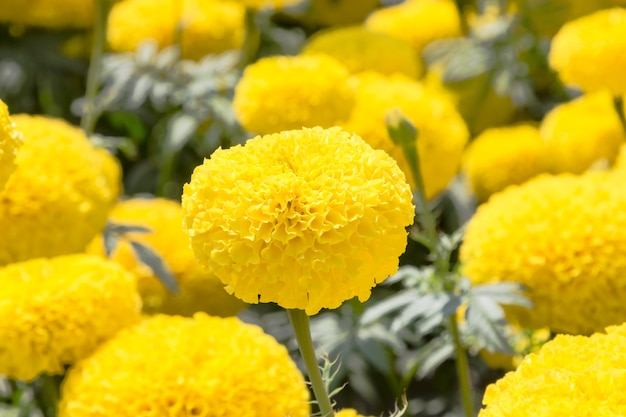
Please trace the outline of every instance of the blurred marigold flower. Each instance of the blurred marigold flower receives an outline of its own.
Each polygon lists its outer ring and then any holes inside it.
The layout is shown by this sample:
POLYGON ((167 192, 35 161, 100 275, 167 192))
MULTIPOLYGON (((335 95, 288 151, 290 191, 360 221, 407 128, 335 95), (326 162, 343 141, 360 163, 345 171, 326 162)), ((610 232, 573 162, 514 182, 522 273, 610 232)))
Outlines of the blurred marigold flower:
POLYGON ((318 127, 252 138, 243 146, 217 151, 194 171, 190 183, 185 186, 183 197, 184 224, 190 236, 192 247, 198 258, 227 285, 227 290, 248 303, 275 302, 286 309, 301 309, 311 316, 323 308, 336 308, 344 301, 356 296, 362 301, 369 299, 371 288, 397 271, 399 257, 405 249, 407 241, 406 227, 413 222, 414 210, 411 191, 402 172, 392 158, 382 151, 373 149, 357 136, 337 128, 323 129, 318 127))
POLYGON ((136 50, 139 45, 149 39, 155 40, 160 48, 180 42, 182 57, 197 60, 207 55, 240 48, 243 44, 244 32, 245 8, 236 1, 215 0, 124 0, 114 4, 109 17, 107 35, 110 48, 117 52, 127 52, 136 50))
POLYGON ((335 412, 335 417, 364 417, 364 416, 358 413, 355 409, 349 408, 344 408, 339 411, 335 412))
POLYGON ((349 71, 333 58, 323 55, 315 56, 277 56, 262 59, 248 66, 245 70, 243 76, 236 87, 233 105, 237 118, 244 128, 258 134, 267 134, 288 130, 319 126, 329 128, 348 118, 354 104, 354 92, 349 83, 349 71))
POLYGON ((622 69, 626 67, 626 9, 620 8, 612 8, 598 11, 565 24, 553 38, 549 58, 550 66, 557 71, 562 81, 566 84, 577 87, 586 92, 607 89, 615 96, 626 94, 626 79, 623 75, 622 69))
POLYGON ((0 100, 0 191, 3 189, 8 179, 16 168, 16 157, 18 149, 22 146, 23 142, 22 134, 17 130, 9 115, 8 108, 5 103, 0 100))
POLYGON ((217 318, 198 313, 192 318, 173 316, 154 316, 121 332, 92 355, 71 369, 62 387, 62 398, 59 408, 59 417, 133 417, 143 415, 166 416, 279 416, 308 417, 310 411, 308 390, 303 377, 283 346, 257 326, 244 323, 235 318, 217 318))
POLYGON ((335 28, 319 32, 313 36, 304 49, 302 54, 326 54, 340 62, 353 74, 368 70, 374 71, 386 75, 400 73, 416 79, 421 73, 421 62, 419 57, 413 49, 406 43, 382 33, 372 32, 360 26, 353 27, 335 28))
POLYGON ((551 171, 555 173, 563 172, 582 173, 588 169, 599 160, 606 160, 611 165, 616 158, 620 145, 624 143, 626 135, 618 114, 615 109, 612 96, 607 90, 587 94, 570 102, 558 106, 545 116, 540 126, 540 133, 546 143, 551 171))
POLYGON ((538 353, 529 354, 514 372, 507 373, 503 378, 487 387, 483 400, 485 408, 479 412, 479 417, 526 416, 622 416, 624 403, 623 393, 626 389, 626 350, 622 349, 626 342, 626 327, 622 325, 606 328, 607 334, 597 333, 589 337, 582 336, 558 335, 551 341, 545 344, 538 353))
POLYGON ((85 28, 93 26, 94 12, 94 2, 82 0, 29 0, 25 1, 7 0, 0 0, 0 22, 53 29, 76 28, 85 28))
POLYGON ((289 7, 297 5, 303 2, 305 0, 233 0, 249 9, 257 10, 260 9, 269 9, 278 10, 289 7))
POLYGON ((469 146, 465 151, 463 158, 463 170, 467 177, 472 190, 479 202, 485 201, 494 193, 502 190, 510 185, 521 184, 539 174, 548 171, 547 166, 544 142, 535 126, 524 124, 494 128, 483 131, 469 146))
POLYGON ((361 0, 357 1, 351 0, 310 0, 310 7, 307 18, 315 24, 323 26, 329 26, 350 25, 363 22, 367 16, 379 6, 381 0, 361 0))
POLYGON ((0 336, 3 341, 3 347, 0 351, 0 374, 16 379, 32 380, 41 373, 63 374, 65 365, 73 364, 92 353, 98 346, 121 329, 138 321, 141 305, 132 277, 125 270, 115 263, 93 256, 78 254, 46 259, 40 258, 9 265, 0 269, 0 336))
POLYGON ((402 148, 394 144, 387 132, 385 121, 386 114, 395 107, 400 108, 404 115, 414 124, 418 131, 417 145, 422 175, 424 180, 426 194, 429 199, 445 189, 448 183, 458 172, 462 153, 469 136, 467 128, 462 118, 447 98, 439 94, 426 90, 422 84, 407 77, 398 75, 387 77, 372 72, 359 75, 356 80, 357 102, 349 120, 343 124, 344 129, 358 134, 374 148, 384 150, 396 160, 415 190, 416 185, 402 148))
POLYGON ((11 118, 23 134, 24 142, 17 155, 17 167, 0 194, 0 266, 37 257, 47 257, 82 252, 95 235, 104 228, 109 211, 114 206, 121 188, 120 180, 121 172, 118 161, 105 150, 94 148, 81 130, 61 120, 40 116, 16 115, 11 118))
POLYGON ((546 326, 556 332, 588 334, 612 324, 626 322, 626 306, 623 301, 626 296, 626 281, 622 280, 626 273, 626 193, 620 181, 611 181, 608 173, 592 172, 581 176, 563 174, 556 176, 542 175, 519 186, 512 186, 502 192, 492 195, 488 202, 480 206, 468 225, 460 255, 464 274, 477 284, 504 281, 516 282, 525 286, 534 305, 532 310, 522 309, 510 311, 510 317, 524 327, 537 328, 546 326))
MULTIPOLYGON (((196 312, 202 311, 215 316, 232 316, 245 308, 246 304, 226 292, 221 281, 196 261, 193 252, 189 247, 189 239, 182 227, 182 215, 180 203, 164 199, 147 199, 135 198, 120 202, 112 211, 109 218, 115 224, 144 227, 151 230, 145 233, 138 232, 126 233, 117 243, 115 251, 111 255, 111 259, 132 272, 137 282, 138 289, 143 301, 143 311, 149 313, 163 313, 190 316, 196 312), (150 268, 139 261, 130 243, 131 240, 147 246, 156 252, 168 266, 177 281, 180 292, 175 295, 169 293, 150 268)), ((97 237, 88 247, 88 253, 105 256, 102 237, 97 237)))
POLYGON ((404 2, 393 6, 380 9, 371 13, 365 22, 365 28, 377 32, 383 32, 408 43, 420 54, 426 45, 435 40, 462 36, 461 18, 456 3, 452 0, 408 0, 404 2))

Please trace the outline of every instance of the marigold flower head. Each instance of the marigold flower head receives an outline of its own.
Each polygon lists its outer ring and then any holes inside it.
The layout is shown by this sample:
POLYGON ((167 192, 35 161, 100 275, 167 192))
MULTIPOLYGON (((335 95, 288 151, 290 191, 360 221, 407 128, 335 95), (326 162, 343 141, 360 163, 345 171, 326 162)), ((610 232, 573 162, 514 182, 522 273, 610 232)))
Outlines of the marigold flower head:
POLYGON ((463 171, 467 176, 472 190, 479 202, 485 201, 494 193, 502 190, 510 185, 522 183, 539 174, 548 171, 547 167, 544 143, 536 126, 525 124, 489 129, 482 132, 470 145, 465 151, 463 159, 463 171))
POLYGON ((237 118, 245 129, 260 134, 268 134, 285 130, 299 129, 303 127, 331 127, 348 118, 354 103, 354 92, 349 84, 349 72, 345 67, 331 57, 323 55, 314 56, 278 56, 261 59, 247 67, 235 90, 233 105, 237 118))
POLYGON ((626 353, 623 347, 626 342, 626 327, 622 325, 606 328, 606 334, 596 333, 589 337, 582 336, 558 335, 551 341, 545 344, 538 353, 528 355, 514 372, 507 373, 503 378, 487 387, 483 400, 486 407, 479 413, 479 417, 530 416, 590 416, 617 417, 623 415, 624 401, 622 393, 626 390, 626 353))
POLYGON ((31 380, 41 373, 63 374, 65 365, 72 364, 91 354, 94 349, 119 330, 138 321, 141 303, 131 276, 119 265, 94 256, 79 254, 46 259, 40 258, 9 265, 0 269, 0 336, 4 342, 0 352, 0 374, 16 379, 31 380))
POLYGON ((120 191, 120 165, 106 150, 94 148, 81 130, 63 121, 40 116, 16 115, 12 117, 18 130, 23 133, 24 143, 17 155, 17 167, 0 194, 0 228, 2 236, 0 240, 0 266, 37 257, 47 257, 83 251, 88 242, 104 227, 108 213, 115 203, 120 191))
POLYGON ((113 51, 120 52, 134 51, 139 45, 149 39, 155 40, 160 48, 172 45, 176 42, 177 36, 180 36, 182 58, 197 59, 209 54, 213 54, 240 48, 243 44, 245 12, 244 6, 235 1, 219 0, 123 0, 114 5, 109 16, 107 33, 109 45, 113 51))
POLYGON ((566 172, 581 173, 588 169, 598 160, 605 160, 612 164, 619 150, 620 145, 624 143, 626 136, 621 122, 613 104, 613 99, 610 93, 605 90, 590 93, 572 101, 558 106, 546 115, 540 126, 540 133, 546 142, 550 168, 554 172, 566 172))
POLYGON ((350 25, 363 22, 367 16, 379 6, 380 0, 361 0, 357 1, 351 0, 311 0, 308 12, 308 17, 313 23, 323 26, 329 26, 350 25))
POLYGON ((370 30, 385 33, 409 43, 420 54, 426 45, 434 40, 462 36, 461 18, 455 2, 451 0, 408 0, 397 5, 380 9, 371 13, 365 22, 365 27, 370 30))
MULTIPOLYGON (((182 214, 180 204, 166 199, 150 199, 134 198, 119 203, 112 211, 109 218, 113 223, 145 227, 151 231, 146 233, 126 233, 118 242, 111 258, 133 273, 142 299, 144 312, 174 314, 189 316, 200 310, 215 316, 228 316, 235 315, 247 305, 226 292, 220 280, 195 260, 194 253, 189 247, 189 238, 182 228, 182 214), (179 293, 174 295, 169 292, 154 274, 150 267, 140 262, 131 246, 131 241, 146 245, 157 253, 167 265, 176 279, 179 287, 179 293)), ((89 246, 87 252, 105 256, 102 237, 98 237, 89 246)))
POLYGON ((462 153, 469 136, 465 123, 454 107, 445 97, 427 90, 417 81, 398 75, 387 77, 374 73, 364 73, 358 76, 356 91, 357 102, 349 120, 343 124, 344 128, 359 135, 374 148, 384 150, 392 156, 406 175, 412 187, 416 187, 408 162, 401 147, 394 144, 387 132, 385 121, 386 114, 395 107, 400 108, 404 115, 414 124, 418 131, 417 143, 422 175, 424 182, 427 198, 431 198, 443 190, 458 171, 462 153))
POLYGON ((28 3, 24 2, 12 0, 0 0, 0 22, 53 29, 76 28, 86 28, 92 26, 94 17, 94 2, 82 0, 28 0, 28 3))
POLYGON ((566 84, 574 86, 586 92, 607 89, 615 96, 626 94, 626 81, 620 69, 626 67, 626 9, 620 8, 611 8, 598 11, 565 24, 553 38, 549 58, 550 65, 557 71, 562 81, 566 84))
POLYGON ((532 310, 511 311, 511 317, 525 327, 536 328, 546 326, 559 333, 588 334, 609 325, 626 321, 626 307, 623 302, 626 292, 626 282, 622 279, 626 272, 626 258, 622 255, 626 250, 626 193, 622 182, 610 181, 609 174, 602 172, 592 172, 581 176, 563 174, 556 176, 542 175, 519 186, 513 186, 492 196, 488 202, 479 207, 477 212, 469 222, 460 255, 463 263, 463 273, 475 283, 506 281, 517 282, 525 286, 534 305, 532 310))
POLYGON ((62 397, 59 407, 59 417, 103 417, 107 416, 132 417, 141 415, 170 416, 279 416, 307 417, 310 410, 308 389, 302 376, 283 345, 254 325, 244 323, 235 318, 220 318, 198 313, 192 318, 159 315, 148 318, 136 326, 124 330, 89 357, 71 369, 62 387, 62 397))
POLYGON ((5 103, 0 100, 0 191, 3 189, 9 177, 16 168, 16 157, 18 149, 22 146, 23 140, 22 135, 16 128, 9 115, 8 108, 5 103))
POLYGON ((382 33, 372 32, 360 26, 334 28, 319 32, 313 36, 307 46, 303 49, 303 54, 326 54, 338 60, 352 73, 357 73, 368 70, 374 71, 386 75, 397 73, 405 74, 410 77, 417 78, 421 72, 421 61, 411 46, 404 42, 382 33))
POLYGON ((275 302, 287 309, 301 309, 311 316, 323 308, 336 308, 344 301, 357 296, 362 302, 369 298, 371 288, 397 271, 399 255, 405 250, 407 233, 405 227, 413 222, 412 194, 404 175, 392 158, 382 151, 373 149, 357 136, 337 128, 323 129, 318 127, 252 138, 243 146, 217 151, 194 171, 190 183, 184 186, 183 202, 184 224, 191 238, 191 245, 198 258, 227 285, 227 290, 248 303, 275 302))

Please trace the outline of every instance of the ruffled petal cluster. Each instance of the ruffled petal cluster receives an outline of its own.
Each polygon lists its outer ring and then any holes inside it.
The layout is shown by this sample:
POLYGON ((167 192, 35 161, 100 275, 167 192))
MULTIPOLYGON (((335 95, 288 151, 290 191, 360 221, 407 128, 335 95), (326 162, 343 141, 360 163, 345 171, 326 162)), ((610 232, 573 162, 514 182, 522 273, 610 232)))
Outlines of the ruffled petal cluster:
POLYGON ((622 325, 607 328, 607 334, 597 333, 589 337, 564 335, 559 335, 553 340, 545 344, 538 353, 528 355, 514 372, 510 372, 497 382, 487 387, 483 400, 485 408, 479 412, 479 417, 554 416, 587 416, 618 417, 624 415, 624 393, 626 389, 626 327, 622 325))
POLYGON ((94 12, 94 2, 82 0, 29 0, 25 2, 13 0, 0 0, 0 22, 53 29, 76 28, 85 28, 93 26, 94 12))
POLYGON ((95 148, 80 129, 70 125, 64 121, 40 116, 16 115, 12 117, 18 130, 23 133, 24 143, 17 155, 17 167, 0 194, 0 265, 40 257, 47 257, 83 251, 85 247, 104 226, 110 209, 115 205, 121 187, 119 162, 105 150, 95 148))
POLYGON ((17 130, 9 115, 8 108, 5 103, 0 100, 0 190, 3 189, 9 177, 16 168, 16 157, 18 149, 22 146, 23 142, 22 134, 17 130))
POLYGON ((237 416, 259 417, 264 416, 308 417, 310 411, 308 390, 303 377, 283 346, 256 326, 244 323, 235 318, 217 318, 198 313, 192 318, 173 316, 154 316, 131 328, 124 330, 89 357, 71 369, 62 387, 62 396, 59 408, 59 417, 133 417, 146 415, 180 417, 237 416))
POLYGON ((546 143, 546 151, 549 156, 548 160, 551 171, 556 173, 561 172, 581 173, 590 168, 595 162, 602 160, 613 163, 621 145, 625 142, 626 138, 624 128, 614 107, 612 96, 607 90, 586 94, 579 98, 567 103, 559 105, 546 115, 540 126, 540 133, 546 143))
MULTIPOLYGON (((123 201, 112 210, 109 220, 115 224, 144 227, 150 230, 148 233, 136 232, 124 234, 118 241, 115 249, 110 258, 133 273, 142 299, 144 312, 174 314, 190 316, 196 312, 202 311, 215 316, 228 316, 235 315, 247 305, 226 292, 220 280, 195 260, 194 253, 189 247, 188 237, 182 228, 182 215, 180 203, 163 199, 146 199, 136 198, 123 201), (174 295, 169 292, 154 274, 150 267, 140 262, 131 245, 130 241, 139 243, 148 247, 158 254, 168 267, 176 279, 179 287, 179 293, 174 295)), ((88 252, 105 256, 102 237, 98 237, 88 246, 88 252)))
POLYGON ((310 42, 304 47, 303 54, 324 54, 332 57, 339 61, 353 74, 369 70, 388 75, 399 73, 416 79, 422 71, 420 58, 413 49, 406 43, 382 33, 372 32, 360 26, 342 28, 334 28, 319 32, 311 38, 310 42))
POLYGON ((182 57, 197 60, 207 55, 240 48, 243 43, 245 27, 245 7, 237 1, 221 0, 122 0, 114 5, 109 16, 107 35, 109 44, 112 50, 118 52, 134 51, 139 45, 149 39, 155 40, 160 48, 176 44, 180 36, 182 57))
POLYGON ((141 305, 132 277, 119 265, 94 256, 79 254, 46 259, 41 258, 13 264, 0 269, 0 337, 3 342, 0 348, 0 374, 20 380, 31 380, 41 373, 64 374, 64 366, 75 363, 89 355, 102 343, 121 329, 138 321, 141 305))
POLYGON ((626 67, 626 8, 611 8, 598 11, 565 24, 553 38, 549 58, 550 66, 556 70, 564 83, 581 89, 586 92, 607 89, 615 96, 626 94, 626 79, 623 75, 622 69, 626 67))
POLYGON ((379 6, 380 0, 361 0, 357 1, 351 0, 310 0, 310 6, 307 17, 316 25, 327 26, 349 25, 363 22, 367 16, 379 6))
POLYGON ((537 328, 546 326, 556 332, 588 334, 610 325, 626 321, 626 282, 623 278, 626 274, 626 189, 623 181, 613 181, 609 174, 594 172, 580 176, 562 174, 557 176, 543 175, 531 180, 520 186, 514 186, 492 196, 488 202, 480 206, 468 225, 460 255, 463 265, 463 273, 475 283, 510 281, 524 284, 535 307, 530 310, 511 311, 511 317, 525 327, 537 328))
POLYGON ((268 134, 288 130, 319 126, 329 128, 348 118, 354 104, 354 92, 349 83, 349 72, 345 67, 331 57, 323 55, 314 56, 276 56, 262 59, 246 67, 243 76, 236 87, 233 105, 238 120, 245 129, 258 134, 268 134))
POLYGON ((410 188, 396 162, 383 151, 373 149, 359 137, 337 128, 311 128, 253 138, 244 145, 217 151, 194 171, 190 183, 185 186, 183 197, 184 224, 191 239, 191 245, 198 259, 203 263, 227 285, 227 290, 248 303, 274 302, 288 309, 301 309, 311 316, 323 308, 336 308, 344 301, 356 296, 362 301, 369 298, 371 288, 397 271, 399 255, 404 252, 407 241, 406 227, 413 222, 414 210, 410 188))
POLYGON ((407 77, 398 75, 387 77, 374 73, 364 73, 358 76, 356 89, 357 99, 355 107, 349 120, 343 124, 344 128, 359 135, 374 148, 384 150, 396 160, 408 179, 414 190, 416 186, 408 162, 401 147, 394 144, 388 134, 385 119, 388 112, 395 108, 399 108, 418 130, 418 150, 422 176, 424 180, 426 195, 431 198, 446 188, 449 182, 458 172, 462 153, 469 136, 465 122, 447 98, 427 90, 420 83, 407 77))
POLYGON ((494 193, 502 190, 510 185, 520 184, 541 173, 548 171, 545 152, 544 142, 535 126, 524 124, 513 126, 487 129, 478 135, 466 150, 463 157, 463 170, 474 194, 479 202, 485 201, 494 193))

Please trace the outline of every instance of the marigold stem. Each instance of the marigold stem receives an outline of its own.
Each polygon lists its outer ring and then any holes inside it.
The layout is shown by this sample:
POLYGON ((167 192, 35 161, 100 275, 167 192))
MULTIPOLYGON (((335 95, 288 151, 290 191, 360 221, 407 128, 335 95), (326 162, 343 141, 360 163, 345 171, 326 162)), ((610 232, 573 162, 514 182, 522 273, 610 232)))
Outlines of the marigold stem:
POLYGON ((41 374, 36 381, 37 393, 36 397, 42 412, 46 417, 56 417, 59 398, 59 380, 55 377, 48 374, 41 374))
POLYGON ((466 417, 474 417, 474 409, 472 395, 472 389, 470 376, 469 365, 467 357, 467 353, 460 339, 456 316, 452 314, 449 318, 449 327, 455 344, 456 354, 456 365, 457 377, 459 381, 461 396, 461 400, 466 417))
POLYGON ((298 343, 299 348, 309 375, 309 380, 312 386, 322 417, 334 417, 334 413, 331 402, 325 387, 318 364, 313 345, 310 331, 309 318, 303 310, 295 309, 289 309, 287 312, 298 343))
POLYGON ((257 11, 248 7, 245 16, 245 38, 241 53, 241 58, 239 66, 242 70, 248 65, 254 62, 256 59, 261 42, 261 32, 257 22, 257 11))

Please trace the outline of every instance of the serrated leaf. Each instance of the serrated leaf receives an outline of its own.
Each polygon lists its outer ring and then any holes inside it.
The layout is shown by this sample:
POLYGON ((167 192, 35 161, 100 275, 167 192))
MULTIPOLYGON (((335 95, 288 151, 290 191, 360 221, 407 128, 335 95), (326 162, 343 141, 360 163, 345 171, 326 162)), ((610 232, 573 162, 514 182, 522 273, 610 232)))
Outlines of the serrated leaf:
POLYGON ((420 274, 420 269, 415 266, 411 265, 404 265, 399 267, 398 271, 393 275, 386 279, 381 285, 390 285, 398 283, 407 279, 415 277, 420 274))
POLYGON ((451 342, 444 344, 438 349, 424 359, 424 361, 420 363, 417 373, 418 378, 424 378, 430 375, 442 364, 447 360, 452 358, 454 356, 455 348, 453 344, 451 342))
POLYGON ((470 79, 478 76, 488 71, 493 67, 495 60, 493 53, 490 49, 478 45, 474 45, 470 50, 463 50, 449 57, 446 63, 442 78, 444 82, 456 82, 470 79))
POLYGON ((429 67, 433 65, 441 63, 445 64, 449 59, 452 56, 459 51, 466 48, 471 47, 474 45, 473 41, 465 38, 454 38, 450 39, 442 39, 436 40, 428 44, 423 50, 422 57, 429 67))
POLYGON ((386 113, 385 119, 387 131, 394 144, 405 149, 408 148, 415 149, 418 136, 418 132, 414 124, 405 117, 399 108, 394 108, 386 113))
POLYGON ((524 295, 523 286, 517 283, 509 282, 499 282, 501 283, 485 284, 473 286, 470 291, 470 296, 485 298, 488 298, 502 305, 515 305, 528 308, 532 308, 533 304, 531 300, 524 295))
POLYGON ((153 77, 150 73, 146 73, 141 75, 136 81, 132 87, 131 93, 126 102, 126 106, 131 109, 135 109, 141 106, 146 100, 154 83, 153 77))
POLYGON ((415 290, 403 290, 367 308, 361 317, 361 322, 364 326, 372 323, 389 313, 398 310, 411 303, 419 297, 419 293, 415 290))
POLYGON ((431 317, 440 313, 444 305, 447 303, 449 295, 444 293, 428 293, 415 298, 411 304, 405 307, 393 321, 391 327, 392 332, 396 332, 410 324, 417 321, 425 317, 431 317))
POLYGON ((496 351, 506 353, 512 353, 510 345, 505 335, 504 326, 506 323, 504 312, 501 306, 489 297, 478 297, 474 296, 469 299, 466 315, 466 326, 468 332, 474 336, 483 347, 490 351, 496 351))
POLYGON ((114 233, 104 233, 103 236, 103 242, 106 258, 110 258, 113 252, 114 252, 118 242, 118 235, 114 233))
POLYGON ((451 356, 449 355, 443 355, 438 358, 436 356, 439 351, 446 350, 448 346, 452 347, 452 353, 454 350, 454 346, 451 339, 447 333, 443 333, 436 337, 417 349, 413 358, 410 359, 405 368, 410 370, 403 376, 404 386, 408 385, 409 380, 417 373, 420 378, 427 376, 439 366, 443 362, 451 356), (424 369, 424 363, 432 356, 436 357, 426 364, 426 368, 424 369))
POLYGON ((129 241, 140 261, 149 267, 150 267, 154 274, 161 282, 168 291, 173 294, 179 294, 179 288, 176 280, 171 271, 160 256, 150 248, 136 241, 129 241))
POLYGON ((109 226, 113 232, 118 234, 133 233, 153 233, 153 229, 144 226, 136 225, 123 224, 113 223, 109 223, 109 226))
POLYGON ((384 346, 372 340, 362 339, 357 339, 356 346, 357 351, 365 358, 366 362, 383 375, 389 375, 392 371, 392 366, 389 359, 389 355, 384 346))
POLYGON ((184 112, 178 112, 168 120, 165 141, 163 151, 166 154, 176 153, 185 146, 185 145, 194 135, 199 125, 200 121, 195 117, 184 112))

